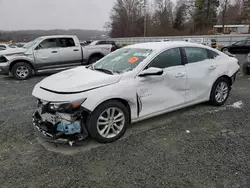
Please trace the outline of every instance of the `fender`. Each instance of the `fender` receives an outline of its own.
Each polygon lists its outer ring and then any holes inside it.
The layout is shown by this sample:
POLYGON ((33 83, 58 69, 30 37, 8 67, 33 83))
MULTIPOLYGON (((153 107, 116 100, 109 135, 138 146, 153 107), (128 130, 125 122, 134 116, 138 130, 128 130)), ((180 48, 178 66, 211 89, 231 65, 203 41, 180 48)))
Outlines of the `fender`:
POLYGON ((35 66, 33 57, 31 54, 32 58, 29 57, 31 56, 21 55, 15 55, 13 56, 7 56, 5 57, 9 60, 10 68, 11 69, 16 62, 24 62, 29 63, 34 70, 36 70, 36 66, 35 66))

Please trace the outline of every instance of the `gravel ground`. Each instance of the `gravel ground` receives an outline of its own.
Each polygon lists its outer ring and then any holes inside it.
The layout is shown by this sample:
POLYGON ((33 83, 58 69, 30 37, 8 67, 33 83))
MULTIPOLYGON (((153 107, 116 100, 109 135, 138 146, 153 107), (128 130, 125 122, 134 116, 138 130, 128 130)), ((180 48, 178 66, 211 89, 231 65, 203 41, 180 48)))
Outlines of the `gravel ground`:
MULTIPOLYGON (((35 100, 31 95, 34 85, 48 75, 42 75, 34 77, 27 81, 17 81, 11 78, 0 75, 0 163, 1 170, 0 175, 1 188, 8 187, 89 187, 93 188, 104 187, 135 188, 140 187, 147 187, 151 188, 162 187, 190 187, 194 188, 209 187, 223 188, 250 187, 250 131, 249 127, 250 118, 249 114, 250 106, 250 78, 239 73, 237 81, 233 88, 230 98, 224 106, 218 108, 203 104, 181 110, 138 123, 130 126, 124 137, 115 143, 103 145, 89 139, 85 142, 74 147, 50 144, 45 142, 34 135, 31 120, 32 113, 35 108, 35 100)), ((239 57, 241 62, 244 57, 239 57)))

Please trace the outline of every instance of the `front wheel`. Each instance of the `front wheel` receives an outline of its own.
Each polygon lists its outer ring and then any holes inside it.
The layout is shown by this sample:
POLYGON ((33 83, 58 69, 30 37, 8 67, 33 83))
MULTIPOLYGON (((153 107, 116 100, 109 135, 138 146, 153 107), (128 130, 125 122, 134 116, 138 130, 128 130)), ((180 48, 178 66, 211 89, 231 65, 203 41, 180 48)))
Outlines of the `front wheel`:
POLYGON ((109 143, 114 141, 120 138, 125 133, 127 126, 129 122, 129 115, 128 110, 121 102, 117 101, 109 101, 102 104, 95 109, 88 119, 87 124, 88 130, 91 136, 101 143, 109 143))
POLYGON ((30 76, 31 78, 32 73, 32 69, 30 65, 28 63, 22 62, 18 62, 20 63, 16 63, 12 68, 11 71, 14 77, 19 80, 25 80, 29 78, 30 76))
POLYGON ((222 52, 227 53, 228 52, 228 48, 224 48, 223 47, 222 52))
POLYGON ((224 104, 227 100, 228 99, 231 88, 229 81, 227 78, 221 77, 223 78, 219 78, 214 84, 211 92, 210 99, 210 103, 215 106, 220 106, 224 104))

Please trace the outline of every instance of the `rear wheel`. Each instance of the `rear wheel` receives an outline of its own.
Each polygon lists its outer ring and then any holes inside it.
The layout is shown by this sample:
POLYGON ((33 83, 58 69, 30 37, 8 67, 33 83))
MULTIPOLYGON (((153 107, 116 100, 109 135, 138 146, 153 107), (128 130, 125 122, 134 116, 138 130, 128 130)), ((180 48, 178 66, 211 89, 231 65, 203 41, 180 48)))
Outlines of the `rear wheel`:
POLYGON ((221 77, 223 78, 219 78, 214 84, 211 92, 210 99, 210 103, 215 106, 220 106, 224 104, 227 100, 228 99, 231 88, 229 81, 227 78, 221 77))
POLYGON ((244 63, 242 69, 244 74, 249 75, 250 75, 250 67, 247 66, 247 63, 244 63))
POLYGON ((129 114, 128 110, 121 102, 117 101, 109 101, 102 104, 95 109, 88 119, 87 124, 87 125, 90 135, 98 141, 102 143, 109 143, 114 141, 118 139, 125 133, 127 126, 129 122, 129 114))
POLYGON ((32 73, 32 69, 30 65, 28 63, 22 62, 18 62, 20 63, 16 63, 12 68, 11 71, 14 77, 19 80, 25 80, 31 77, 32 73))
POLYGON ((88 62, 90 64, 92 64, 96 62, 102 58, 101 56, 94 56, 90 58, 88 62))

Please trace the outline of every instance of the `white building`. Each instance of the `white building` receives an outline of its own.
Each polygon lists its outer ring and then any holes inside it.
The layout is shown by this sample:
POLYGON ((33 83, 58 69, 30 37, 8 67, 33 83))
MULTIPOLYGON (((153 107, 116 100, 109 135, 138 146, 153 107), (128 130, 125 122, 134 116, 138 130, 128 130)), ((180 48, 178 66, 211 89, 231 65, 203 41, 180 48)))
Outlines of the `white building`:
MULTIPOLYGON (((249 32, 249 25, 224 25, 224 33, 227 34, 248 34, 249 32)), ((215 33, 223 33, 222 30, 223 26, 221 25, 214 25, 213 28, 215 33)))

